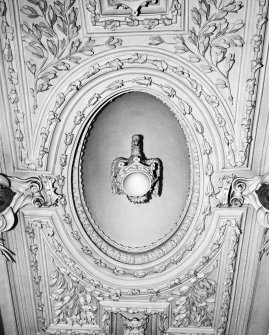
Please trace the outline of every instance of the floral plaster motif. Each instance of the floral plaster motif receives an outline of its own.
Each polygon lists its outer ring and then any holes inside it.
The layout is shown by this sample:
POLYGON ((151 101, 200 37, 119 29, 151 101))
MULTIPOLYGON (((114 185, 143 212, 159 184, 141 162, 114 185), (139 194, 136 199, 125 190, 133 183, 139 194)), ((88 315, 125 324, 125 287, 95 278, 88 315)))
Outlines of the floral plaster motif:
MULTIPOLYGON (((92 38, 85 39, 81 37, 81 26, 78 19, 79 14, 76 0, 60 1, 43 0, 41 1, 35 0, 21 7, 21 13, 28 18, 21 26, 24 42, 27 50, 30 54, 29 60, 26 61, 26 65, 33 79, 33 86, 30 91, 34 101, 33 108, 34 114, 38 107, 38 95, 43 92, 48 91, 53 84, 54 80, 59 76, 59 73, 70 70, 74 65, 78 64, 87 57, 94 55, 96 51, 95 49, 100 47, 115 48, 122 44, 122 40, 110 37, 103 42, 98 43, 92 38)), ((77 85, 77 89, 81 88, 77 85)))
MULTIPOLYGON (((135 53, 129 56, 125 56, 115 58, 103 64, 98 63, 92 66, 77 80, 70 83, 66 89, 58 94, 53 108, 49 113, 46 126, 43 127, 40 134, 42 138, 41 146, 39 152, 36 163, 39 168, 43 167, 49 150, 47 146, 51 133, 51 128, 58 122, 61 111, 69 100, 77 92, 78 86, 79 89, 93 79, 103 74, 108 70, 112 72, 127 69, 135 64, 136 66, 147 70, 152 68, 162 73, 164 72, 170 75, 175 75, 180 81, 184 82, 193 93, 207 105, 215 120, 217 126, 223 139, 223 144, 227 153, 226 158, 226 164, 229 166, 235 166, 234 131, 230 129, 226 120, 226 116, 223 116, 222 107, 219 100, 212 92, 208 92, 192 75, 187 69, 169 62, 161 58, 154 58, 146 54, 135 53)), ((124 83, 120 80, 116 80, 107 85, 102 92, 94 93, 88 101, 88 108, 94 108, 96 104, 100 102, 104 93, 108 92, 112 92, 123 87, 124 83)), ((164 94, 173 99, 177 100, 180 107, 186 109, 185 114, 188 115, 190 111, 187 105, 182 102, 181 98, 177 98, 176 90, 170 85, 156 84, 164 94)), ((142 87, 147 87, 152 85, 151 78, 147 76, 133 78, 133 82, 142 87)), ((195 123, 198 131, 199 125, 200 121, 195 123)), ((61 164, 65 164, 63 155, 61 164)))
POLYGON ((16 63, 14 47, 14 28, 11 26, 9 16, 10 15, 8 6, 5 0, 0 0, 0 9, 1 31, 2 33, 1 38, 1 42, 3 57, 4 62, 7 64, 7 75, 8 79, 7 83, 8 87, 8 96, 9 100, 10 108, 12 112, 12 118, 14 121, 14 136, 16 148, 16 154, 19 160, 20 164, 33 169, 35 166, 33 161, 30 156, 25 137, 25 124, 26 114, 21 105, 20 106, 19 85, 19 75, 16 68, 16 63))
POLYGON ((187 57, 190 62, 196 64, 205 74, 216 73, 218 77, 215 83, 216 87, 223 89, 227 89, 228 95, 228 100, 233 104, 233 99, 231 85, 229 76, 235 62, 235 54, 232 48, 244 46, 244 39, 238 34, 244 25, 243 20, 230 21, 230 16, 239 12, 243 6, 241 1, 231 0, 226 1, 208 0, 203 0, 198 3, 199 6, 191 8, 191 18, 194 25, 190 30, 187 37, 183 35, 178 35, 174 37, 174 42, 167 42, 164 37, 158 36, 151 37, 150 45, 157 46, 161 44, 173 44, 175 49, 175 53, 187 57))
POLYGON ((44 308, 45 308, 44 299, 44 295, 42 289, 42 278, 40 273, 39 252, 39 244, 37 238, 37 228, 39 229, 41 226, 40 222, 34 221, 28 224, 25 230, 29 240, 29 249, 31 261, 32 281, 33 279, 36 304, 36 309, 38 312, 38 320, 40 329, 42 333, 46 331, 48 327, 48 323, 45 317, 44 308))
POLYGON ((74 325, 97 325, 97 311, 98 309, 96 300, 93 296, 93 289, 85 287, 81 284, 78 278, 71 275, 63 268, 56 267, 56 270, 51 275, 50 286, 54 288, 52 295, 52 300, 55 301, 54 306, 54 324, 63 323, 73 326, 74 325))

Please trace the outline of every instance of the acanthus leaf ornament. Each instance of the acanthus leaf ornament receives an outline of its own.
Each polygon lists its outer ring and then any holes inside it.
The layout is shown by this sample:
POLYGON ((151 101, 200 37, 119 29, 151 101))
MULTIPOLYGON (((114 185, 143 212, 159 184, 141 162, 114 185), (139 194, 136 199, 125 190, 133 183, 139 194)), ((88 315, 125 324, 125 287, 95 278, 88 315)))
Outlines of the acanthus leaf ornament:
POLYGON ((85 325, 97 325, 97 301, 92 295, 93 290, 89 287, 84 287, 80 282, 78 278, 70 274, 64 269, 56 267, 56 270, 51 274, 50 287, 55 287, 51 297, 55 301, 54 306, 54 324, 64 323, 71 326, 76 325, 82 326, 85 325), (56 289, 60 286, 60 289, 56 289))
POLYGON ((219 207, 240 207, 244 205, 252 205, 257 212, 257 222, 262 226, 269 229, 269 210, 268 205, 269 183, 269 173, 267 173, 262 176, 259 175, 252 178, 239 177, 233 176, 224 176, 221 181, 222 181, 223 185, 220 191, 216 195, 219 201, 219 207))
MULTIPOLYGON (((58 1, 50 4, 46 2, 31 2, 32 6, 25 5, 21 7, 21 13, 34 20, 32 24, 24 21, 21 27, 23 35, 23 40, 26 45, 26 50, 34 57, 25 62, 31 76, 33 76, 33 87, 29 90, 34 101, 33 108, 33 114, 39 108, 38 98, 39 94, 48 91, 53 85, 53 81, 60 76, 60 72, 69 71, 75 65, 79 64, 84 58, 89 57, 95 54, 95 48, 102 47, 115 48, 122 45, 122 40, 111 37, 101 44, 95 44, 95 40, 91 38, 84 39, 79 35, 82 27, 78 23, 79 19, 78 14, 78 8, 75 6, 76 0, 69 2, 69 5, 65 5, 58 1)), ((70 90, 74 89, 79 90, 81 85, 75 83, 71 85, 70 90)))
POLYGON ((124 335, 143 335, 147 334, 145 333, 149 319, 149 314, 145 313, 141 315, 137 314, 132 316, 121 313, 121 317, 123 322, 124 330, 124 335))
POLYGON ((39 249, 40 244, 38 239, 38 235, 37 231, 41 229, 45 223, 40 220, 35 220, 28 222, 25 231, 28 237, 28 244, 29 252, 31 263, 31 267, 32 279, 34 287, 35 295, 35 305, 38 315, 38 319, 39 327, 42 333, 46 331, 48 327, 47 320, 45 316, 45 310, 44 297, 42 288, 43 280, 41 273, 41 266, 39 258, 40 248, 39 249))
MULTIPOLYGON (((57 194, 54 184, 56 180, 54 178, 45 176, 37 177, 30 177, 26 179, 21 179, 17 177, 10 177, 0 174, 0 186, 1 190, 5 189, 5 192, 9 191, 9 193, 2 193, 2 197, 8 194, 9 198, 3 209, 0 213, 0 233, 8 231, 12 229, 16 222, 16 213, 22 208, 28 205, 31 205, 35 207, 48 207, 57 205, 61 195, 57 194), (13 196, 9 196, 11 191, 13 196)), ((7 260, 14 261, 13 257, 14 253, 4 246, 4 242, 3 239, 0 243, 0 250, 7 260)))
POLYGON ((152 195, 157 196, 161 194, 162 182, 162 163, 160 159, 156 158, 147 159, 144 154, 143 149, 143 135, 133 135, 132 138, 131 151, 131 155, 128 159, 121 157, 114 159, 111 166, 111 182, 112 192, 115 194, 126 194, 128 199, 135 204, 140 204, 148 202, 151 198, 152 195))
POLYGON ((249 151, 252 140, 253 125, 257 102, 258 82, 259 74, 261 69, 263 65, 262 63, 265 40, 266 24, 268 20, 268 1, 258 1, 259 5, 259 10, 256 16, 256 30, 253 36, 251 41, 252 51, 252 57, 250 69, 250 74, 246 82, 246 94, 245 111, 242 119, 240 139, 241 139, 241 145, 239 149, 238 156, 238 160, 237 165, 242 166, 246 164, 248 160, 249 151))
POLYGON ((243 6, 240 1, 233 0, 228 2, 222 2, 217 6, 217 2, 211 2, 199 1, 199 7, 193 7, 191 10, 191 18, 194 25, 190 30, 186 37, 179 34, 174 37, 174 42, 170 42, 159 36, 151 36, 149 45, 156 46, 163 44, 170 44, 174 45, 175 53, 181 56, 186 56, 191 63, 198 64, 200 69, 206 74, 216 73, 218 77, 214 85, 220 89, 226 89, 228 92, 228 100, 233 104, 233 99, 230 78, 230 73, 235 63, 235 53, 229 52, 231 48, 242 47, 245 43, 242 37, 237 34, 244 26, 244 21, 229 22, 226 17, 238 12, 243 6))
POLYGON ((213 314, 215 302, 216 292, 217 286, 215 281, 208 278, 204 278, 201 273, 201 278, 193 278, 190 285, 185 285, 180 288, 180 296, 176 299, 175 303, 175 307, 173 309, 173 327, 187 327, 191 326, 200 327, 211 327, 213 320, 213 314))

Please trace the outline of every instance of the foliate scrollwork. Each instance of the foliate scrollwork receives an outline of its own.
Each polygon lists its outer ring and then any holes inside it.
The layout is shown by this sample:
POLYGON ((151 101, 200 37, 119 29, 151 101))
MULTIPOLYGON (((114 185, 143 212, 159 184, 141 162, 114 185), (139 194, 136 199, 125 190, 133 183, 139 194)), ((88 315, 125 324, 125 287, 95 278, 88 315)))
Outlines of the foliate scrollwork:
POLYGON ((35 169, 35 165, 29 157, 29 152, 24 132, 26 126, 25 117, 26 116, 25 111, 21 108, 20 104, 19 87, 19 82, 20 78, 16 68, 14 45, 14 29, 10 22, 10 9, 8 3, 4 0, 0 0, 0 11, 1 35, 2 49, 3 59, 7 64, 8 71, 7 76, 8 77, 7 84, 8 95, 10 107, 15 121, 14 133, 17 155, 19 159, 23 166, 26 166, 31 169, 35 169))
POLYGON ((250 204, 256 209, 257 213, 257 222, 267 229, 269 226, 269 210, 263 205, 266 205, 267 191, 269 183, 269 173, 262 176, 258 176, 251 178, 235 178, 231 186, 230 205, 233 206, 239 207, 245 204, 250 204))
POLYGON ((265 232, 265 239, 261 248, 259 251, 259 259, 261 260, 264 254, 268 256, 269 254, 269 239, 267 233, 269 231, 265 232))
MULTIPOLYGON (((223 138, 227 153, 227 163, 231 166, 235 166, 235 154, 234 135, 227 126, 227 123, 218 107, 220 103, 216 96, 207 93, 202 85, 191 75, 187 69, 180 66, 176 67, 171 63, 160 58, 153 58, 146 54, 134 53, 127 58, 119 57, 111 60, 102 65, 98 63, 90 67, 78 80, 84 85, 93 79, 99 73, 100 76, 105 70, 117 71, 126 67, 130 64, 134 64, 137 66, 151 66, 162 72, 171 72, 175 74, 188 85, 199 98, 202 95, 206 97, 206 100, 210 107, 214 107, 214 116, 219 127, 223 133, 223 138)), ((44 166, 47 153, 50 149, 48 144, 51 133, 51 129, 54 123, 58 122, 61 111, 61 107, 64 103, 68 102, 75 86, 75 83, 71 83, 66 89, 58 94, 52 111, 50 111, 47 120, 47 125, 41 129, 41 144, 39 148, 39 154, 36 160, 36 165, 40 168, 44 166)), ((180 108, 185 116, 192 116, 192 110, 190 106, 175 94, 175 90, 169 86, 161 85, 157 82, 153 82, 152 77, 146 76, 133 78, 132 81, 139 86, 158 86, 170 98, 176 98, 180 108)), ((74 127, 78 125, 77 120, 81 123, 81 118, 85 117, 86 108, 91 108, 103 99, 103 94, 107 91, 115 90, 124 86, 127 86, 125 82, 117 80, 106 87, 103 92, 94 93, 88 101, 87 105, 82 111, 78 111, 78 117, 75 116, 74 123, 74 127)), ((210 152, 210 148, 205 141, 204 152, 210 152)), ((63 154, 61 165, 65 167, 66 161, 65 156, 63 154)), ((196 121, 196 127, 197 131, 202 129, 196 121)), ((111 37, 113 43, 117 43, 117 39, 111 37)))
POLYGON ((39 252, 39 244, 37 238, 37 229, 40 229, 42 227, 39 221, 33 221, 28 223, 27 228, 26 226, 25 231, 28 237, 29 243, 29 248, 31 263, 31 269, 35 295, 36 304, 36 308, 38 315, 38 320, 40 328, 43 333, 48 329, 47 322, 44 311, 45 307, 44 301, 44 297, 42 289, 42 277, 40 271, 40 266, 38 254, 39 252))
MULTIPOLYGON (((26 179, 22 179, 15 177, 8 177, 0 173, 0 187, 5 187, 5 189, 9 189, 14 195, 10 200, 9 204, 5 208, 0 214, 0 233, 10 230, 14 227, 16 220, 16 213, 22 208, 28 205, 36 207, 47 207, 56 205, 61 196, 57 194, 54 185, 55 180, 51 177, 47 177, 43 176, 39 177, 31 177, 26 179)), ((4 246, 4 242, 0 242, 0 249, 3 255, 10 261, 14 261, 13 255, 15 254, 4 246)))
POLYGON ((141 315, 136 314, 138 315, 129 316, 122 313, 121 312, 121 316, 124 328, 124 335, 146 335, 145 331, 146 331, 149 319, 149 314, 145 313, 141 315))
POLYGON ((56 270, 50 275, 50 286, 55 288, 51 297, 54 302, 54 324, 64 323, 71 326, 76 325, 82 326, 85 325, 97 325, 97 311, 98 309, 97 302, 92 293, 93 292, 92 288, 86 287, 81 284, 79 279, 71 274, 69 271, 63 268, 56 267, 56 270))
POLYGON ((241 231, 240 232, 240 227, 236 221, 231 223, 234 227, 231 239, 231 250, 228 256, 228 263, 226 269, 226 276, 224 284, 223 302, 222 303, 221 311, 217 333, 219 335, 224 335, 226 331, 228 320, 228 316, 231 303, 231 299, 233 287, 234 278, 236 269, 236 261, 239 243, 241 231))
POLYGON ((233 181, 232 186, 232 188, 230 198, 230 202, 231 206, 237 207, 241 207, 243 205, 244 201, 243 192, 245 191, 246 187, 246 185, 243 180, 237 178, 233 181))
POLYGON ((249 76, 246 82, 246 97, 245 110, 241 125, 241 145, 239 153, 239 157, 238 166, 243 166, 247 162, 250 145, 253 139, 252 132, 253 122, 256 108, 257 92, 258 79, 260 71, 263 65, 263 53, 265 37, 265 27, 268 20, 268 1, 258 1, 258 12, 256 16, 256 29, 250 43, 252 47, 252 56, 249 74, 249 76))
POLYGON ((268 203, 269 183, 269 173, 262 176, 256 176, 252 178, 248 178, 232 176, 225 176, 221 179, 223 184, 222 188, 217 195, 216 195, 219 201, 219 207, 228 207, 226 206, 239 207, 249 204, 252 205, 257 212, 257 220, 259 224, 266 228, 269 228, 269 207, 268 203))
POLYGON ((223 1, 218 5, 216 0, 211 1, 207 0, 200 0, 198 8, 194 6, 191 10, 191 16, 194 26, 190 30, 187 38, 182 35, 178 35, 174 37, 174 42, 169 42, 160 36, 151 37, 150 45, 157 46, 161 44, 173 44, 177 54, 181 55, 185 54, 190 62, 195 63, 200 63, 199 67, 205 74, 215 73, 218 77, 214 85, 221 89, 227 89, 228 93, 228 99, 232 104, 233 100, 231 85, 229 76, 235 62, 235 54, 229 49, 243 46, 244 42, 243 38, 237 34, 245 24, 241 21, 230 22, 227 16, 236 14, 243 6, 241 1, 231 0, 223 1))
MULTIPOLYGON (((79 35, 82 27, 78 24, 78 8, 75 6, 76 0, 60 1, 35 0, 30 1, 31 6, 27 5, 21 6, 21 12, 28 17, 28 20, 23 22, 22 26, 23 40, 27 49, 33 58, 26 61, 26 65, 30 73, 33 78, 34 84, 30 91, 34 101, 33 108, 34 113, 38 107, 38 95, 43 92, 48 91, 53 84, 52 81, 58 77, 59 73, 70 70, 74 64, 79 64, 84 58, 94 55, 96 48, 103 47, 114 48, 121 45, 121 40, 117 39, 116 43, 111 37, 101 44, 96 45, 95 40, 91 38, 84 40, 79 35)), ((81 86, 79 81, 76 85, 77 91, 81 86)))
POLYGON ((173 309, 173 327, 187 327, 191 326, 198 327, 211 327, 212 325, 214 312, 216 289, 216 283, 214 280, 207 278, 198 275, 198 278, 193 278, 190 285, 185 285, 180 288, 180 295, 175 301, 175 306, 173 309))

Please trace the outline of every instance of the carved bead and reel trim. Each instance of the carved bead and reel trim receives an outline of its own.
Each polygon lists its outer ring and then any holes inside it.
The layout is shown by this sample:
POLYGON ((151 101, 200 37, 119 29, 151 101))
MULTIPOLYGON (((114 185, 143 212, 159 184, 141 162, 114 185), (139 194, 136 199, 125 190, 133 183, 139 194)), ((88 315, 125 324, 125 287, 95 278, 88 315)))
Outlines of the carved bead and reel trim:
MULTIPOLYGON (((77 196, 77 191, 75 198, 76 205, 79 210, 80 221, 85 224, 86 230, 90 238, 93 239, 95 244, 100 246, 101 250, 106 253, 111 257, 121 262, 129 264, 145 264, 154 260, 162 256, 174 248, 178 243, 179 239, 181 240, 186 232, 186 228, 183 222, 181 223, 183 231, 179 233, 178 238, 176 233, 174 237, 175 242, 168 241, 168 249, 162 247, 159 253, 157 252, 152 253, 150 252, 145 253, 146 250, 152 249, 171 237, 173 231, 166 233, 165 240, 161 239, 152 245, 141 248, 134 248, 133 251, 143 251, 143 256, 125 255, 118 249, 128 252, 132 252, 132 248, 123 246, 113 241, 107 236, 100 229, 94 220, 91 213, 89 213, 87 206, 85 202, 83 193, 81 193, 83 186, 81 178, 81 162, 79 165, 80 174, 79 186, 77 186, 77 177, 75 173, 73 176, 73 182, 74 180, 73 189, 76 190, 80 190, 80 200, 77 196), (100 241, 99 234, 108 244, 108 246, 104 246, 103 242, 100 241), (83 205, 85 214, 82 213, 81 203, 83 205), (117 248, 116 252, 113 252, 113 247, 117 248), (89 225, 89 220, 92 226, 91 228, 89 225)), ((187 129, 187 124, 176 115, 176 116, 180 123, 183 123, 183 128, 188 144, 191 148, 190 150, 195 158, 191 160, 191 168, 197 172, 192 172, 194 180, 192 183, 197 198, 197 190, 196 189, 199 184, 200 176, 199 169, 199 163, 197 149, 194 139, 187 129)), ((198 206, 198 201, 190 205, 191 194, 189 194, 189 200, 187 201, 186 208, 194 214, 184 214, 187 218, 188 224, 186 223, 188 227, 191 224, 190 215, 194 216, 195 211, 190 208, 198 206)), ((77 151, 79 152, 83 152, 83 147, 77 151)), ((174 225, 174 229, 178 227, 179 223, 174 225)), ((147 92, 154 95, 153 91, 147 92)))

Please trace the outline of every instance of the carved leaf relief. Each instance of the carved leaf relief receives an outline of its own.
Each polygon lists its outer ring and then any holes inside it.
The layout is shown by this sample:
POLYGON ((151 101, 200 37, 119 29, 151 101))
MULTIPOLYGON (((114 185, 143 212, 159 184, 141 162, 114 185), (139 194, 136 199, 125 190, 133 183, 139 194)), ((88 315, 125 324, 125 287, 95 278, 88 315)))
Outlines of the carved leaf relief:
POLYGON ((76 325, 95 325, 97 322, 96 318, 98 309, 95 298, 93 297, 91 288, 84 287, 80 282, 78 278, 74 276, 65 269, 56 267, 56 269, 50 277, 50 286, 54 288, 54 290, 51 297, 54 302, 54 324, 63 323, 67 324, 71 326, 76 325))
POLYGON ((230 73, 235 63, 235 54, 233 49, 244 45, 244 40, 238 33, 244 27, 244 22, 240 19, 232 21, 230 18, 239 12, 243 6, 241 1, 232 0, 218 1, 199 0, 199 7, 193 7, 190 13, 192 21, 194 25, 189 31, 188 35, 178 35, 174 37, 174 41, 170 42, 159 36, 151 37, 150 45, 157 46, 161 44, 170 44, 174 45, 175 53, 185 57, 192 63, 199 63, 199 68, 205 73, 209 74, 213 72, 218 75, 215 84, 218 88, 228 90, 228 100, 233 104, 233 98, 230 80, 230 73))
POLYGON ((59 72, 70 70, 75 64, 79 64, 86 57, 92 56, 95 52, 95 48, 103 47, 116 48, 122 44, 122 40, 110 37, 104 42, 97 44, 95 40, 91 38, 84 39, 80 36, 81 26, 78 19, 79 13, 76 5, 76 0, 60 1, 40 0, 42 1, 32 0, 27 0, 31 5, 24 5, 21 9, 21 13, 28 18, 22 25, 23 40, 31 57, 26 61, 26 65, 32 77, 33 85, 30 89, 34 102, 33 107, 33 113, 38 109, 38 94, 49 90, 53 84, 53 80, 59 76, 59 72))
POLYGON ((192 326, 199 327, 211 327, 212 325, 214 310, 216 290, 216 283, 213 279, 203 278, 193 278, 191 281, 191 285, 185 285, 180 288, 179 297, 175 301, 175 306, 173 309, 173 327, 188 327, 192 326))

